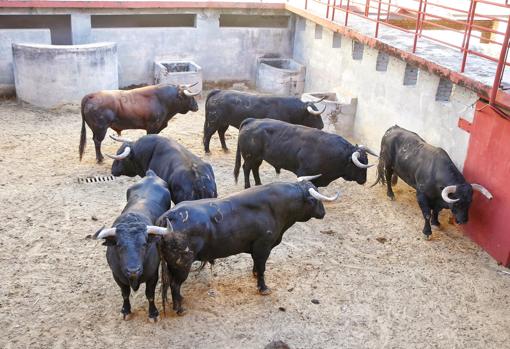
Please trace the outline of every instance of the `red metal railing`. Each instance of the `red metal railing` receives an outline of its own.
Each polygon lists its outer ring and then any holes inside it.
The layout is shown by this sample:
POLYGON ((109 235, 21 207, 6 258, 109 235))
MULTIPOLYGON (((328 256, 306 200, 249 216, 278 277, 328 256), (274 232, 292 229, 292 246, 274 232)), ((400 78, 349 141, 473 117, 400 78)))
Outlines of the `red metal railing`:
MULTIPOLYGON (((403 6, 392 3, 392 0, 310 0, 326 7, 326 18, 334 21, 338 10, 344 14, 343 25, 348 26, 349 22, 349 16, 353 15, 375 23, 374 37, 378 38, 381 25, 401 31, 413 36, 412 52, 415 53, 420 39, 425 39, 452 48, 460 50, 462 57, 460 64, 460 71, 465 73, 467 61, 470 55, 497 63, 497 67, 490 96, 490 104, 494 105, 504 72, 505 67, 510 65, 507 61, 510 36, 510 0, 498 2, 487 0, 454 1, 447 5, 429 0, 408 0, 407 3, 412 5, 403 6), (469 48, 473 39, 478 39, 487 44, 497 46, 499 53, 498 57, 469 48), (463 38, 461 44, 442 38, 440 39, 431 35, 423 30, 446 30, 460 34, 463 38), (496 29, 500 26, 506 27, 506 32, 496 29), (409 29, 409 24, 414 24, 414 29, 409 29), (486 13, 499 13, 496 15, 490 15, 486 13), (481 10, 479 4, 485 7, 481 10), (504 15, 498 15, 504 10, 504 15), (483 21, 486 25, 480 25, 483 21), (401 24, 407 21, 406 25, 401 24), (443 12, 448 12, 447 16, 443 12)), ((305 1, 304 8, 309 8, 309 0, 305 1)))

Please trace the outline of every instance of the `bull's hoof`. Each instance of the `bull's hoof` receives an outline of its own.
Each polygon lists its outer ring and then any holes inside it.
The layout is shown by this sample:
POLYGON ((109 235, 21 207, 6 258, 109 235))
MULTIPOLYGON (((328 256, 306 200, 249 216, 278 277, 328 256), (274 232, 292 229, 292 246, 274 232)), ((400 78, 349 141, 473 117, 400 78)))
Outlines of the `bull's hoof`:
POLYGON ((258 275, 256 271, 252 271, 252 276, 255 278, 257 278, 258 275))
POLYGON ((158 322, 160 318, 158 314, 157 316, 153 317, 149 316, 148 320, 149 320, 150 323, 154 323, 158 322))
POLYGON ((431 241, 432 239, 432 234, 425 234, 424 239, 427 241, 431 241))
POLYGON ((259 289, 258 292, 259 294, 264 296, 269 295, 272 293, 271 289, 266 287, 265 289, 259 289))
POLYGON ((230 152, 228 148, 222 148, 223 152, 225 153, 229 153, 230 152))
POLYGON ((437 224, 431 224, 431 227, 434 229, 439 230, 441 228, 439 223, 437 224))
POLYGON ((176 314, 179 316, 183 316, 187 313, 187 309, 181 307, 181 308, 176 311, 176 314))
POLYGON ((104 162, 104 158, 100 158, 102 159, 96 159, 96 163, 99 165, 103 164, 104 162))
POLYGON ((125 313, 121 312, 120 314, 120 318, 125 321, 127 321, 131 319, 132 317, 132 313, 125 313))

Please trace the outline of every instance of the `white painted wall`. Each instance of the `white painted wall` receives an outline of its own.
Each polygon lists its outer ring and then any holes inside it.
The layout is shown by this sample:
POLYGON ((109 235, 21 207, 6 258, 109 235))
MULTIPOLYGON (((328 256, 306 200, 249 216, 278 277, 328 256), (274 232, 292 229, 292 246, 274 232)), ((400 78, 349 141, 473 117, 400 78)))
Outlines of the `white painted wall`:
POLYGON ((14 92, 13 56, 12 51, 12 43, 30 43, 51 44, 51 37, 49 29, 0 29, 0 95, 14 92))
MULTIPOLYGON (((216 10, 197 10, 196 28, 185 27, 163 28, 92 28, 91 37, 91 42, 112 41, 118 43, 119 67, 119 86, 144 83, 153 83, 153 69, 155 58, 165 58, 173 60, 192 60, 203 68, 203 77, 205 81, 240 80, 255 81, 256 60, 259 55, 273 54, 288 57, 292 54, 293 25, 291 20, 288 28, 241 28, 219 27, 219 15, 224 11, 216 10)), ((265 11, 264 14, 288 14, 292 20, 292 15, 285 12, 271 12, 265 11)), ((241 14, 250 14, 251 12, 245 11, 241 14)))
POLYGON ((377 50, 365 46, 362 60, 352 60, 352 40, 343 36, 341 48, 332 48, 333 32, 323 27, 322 39, 315 39, 315 23, 300 18, 296 26, 293 58, 306 66, 305 91, 333 91, 345 96, 358 98, 358 105, 354 128, 354 140, 379 150, 381 137, 387 129, 396 124, 417 133, 429 143, 444 148, 450 155, 457 166, 462 169, 467 151, 469 134, 457 126, 459 117, 472 121, 474 109, 469 107, 478 99, 477 94, 460 86, 455 85, 449 102, 435 102, 436 91, 440 78, 421 69, 416 86, 404 86, 403 82, 406 63, 391 56, 386 73, 376 71, 377 50))

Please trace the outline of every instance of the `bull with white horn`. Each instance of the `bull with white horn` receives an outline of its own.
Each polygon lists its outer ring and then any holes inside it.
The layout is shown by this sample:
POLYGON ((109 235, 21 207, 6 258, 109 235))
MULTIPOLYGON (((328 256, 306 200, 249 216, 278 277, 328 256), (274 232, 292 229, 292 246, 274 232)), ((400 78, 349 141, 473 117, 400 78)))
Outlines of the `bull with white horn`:
POLYGON ((237 182, 241 166, 241 158, 244 158, 243 170, 246 189, 251 186, 249 175, 252 171, 256 186, 260 184, 259 168, 264 160, 274 167, 278 173, 283 168, 299 176, 315 173, 322 173, 319 177, 310 180, 316 186, 326 186, 333 181, 339 178, 349 181, 354 181, 360 184, 365 184, 367 176, 367 169, 374 166, 368 162, 368 154, 377 156, 377 153, 362 145, 353 145, 341 136, 304 126, 291 124, 277 120, 265 119, 250 119, 244 120, 240 127, 234 172, 234 177, 237 182))
POLYGON ((251 188, 220 199, 207 199, 182 202, 163 214, 158 221, 158 225, 166 225, 168 229, 161 244, 162 255, 168 267, 170 284, 162 286, 165 291, 168 285, 171 289, 174 310, 180 315, 184 312, 180 290, 182 283, 186 280, 194 261, 212 262, 216 259, 243 253, 251 254, 253 261, 252 273, 257 279, 257 289, 260 295, 268 295, 271 291, 265 283, 266 262, 273 248, 279 245, 286 230, 297 222, 305 222, 313 218, 322 219, 326 212, 322 201, 330 201, 338 199, 338 193, 332 197, 323 196, 309 180, 317 176, 303 177, 292 183, 274 183, 251 188))
POLYGON ((149 170, 144 178, 129 188, 127 192, 127 203, 121 214, 114 222, 111 228, 102 228, 93 235, 93 239, 104 240, 103 244, 107 246, 106 257, 114 278, 121 290, 123 301, 121 312, 124 321, 131 315, 131 306, 129 298, 131 290, 137 291, 141 283, 146 283, 145 293, 149 303, 149 321, 153 322, 157 321, 159 314, 154 302, 156 285, 158 281, 158 271, 160 260, 157 245, 161 235, 165 234, 167 229, 155 225, 156 219, 170 207, 171 198, 165 182, 157 176, 153 171, 149 170))
POLYGON ((398 126, 394 126, 387 130, 382 139, 380 159, 378 167, 378 174, 376 183, 380 182, 387 185, 387 196, 394 200, 392 185, 396 184, 398 177, 416 190, 417 199, 425 221, 423 232, 427 239, 432 235, 432 227, 440 227, 439 214, 442 209, 450 209, 454 215, 456 223, 461 224, 467 223, 469 210, 473 197, 473 192, 477 191, 490 200, 494 197, 483 185, 468 183, 445 151, 441 148, 435 147, 427 143, 415 133, 409 131, 398 126))

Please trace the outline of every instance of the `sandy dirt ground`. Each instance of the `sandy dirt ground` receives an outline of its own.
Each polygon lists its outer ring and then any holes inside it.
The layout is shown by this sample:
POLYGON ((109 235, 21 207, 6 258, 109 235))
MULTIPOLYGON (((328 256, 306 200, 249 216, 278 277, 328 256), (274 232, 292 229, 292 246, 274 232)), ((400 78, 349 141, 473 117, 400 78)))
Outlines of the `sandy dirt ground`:
MULTIPOLYGON (((109 174, 111 159, 101 166, 95 164, 90 129, 84 161, 78 162, 78 148, 81 119, 77 105, 49 111, 17 105, 14 100, 0 101, 0 213, 0 348, 120 348, 262 348, 272 340, 282 340, 294 348, 510 348, 510 278, 495 261, 448 222, 448 213, 441 216, 442 230, 434 232, 433 241, 424 241, 421 232, 423 222, 412 189, 400 183, 395 189, 397 201, 389 202, 382 187, 371 188, 339 180, 321 191, 328 194, 341 189, 342 196, 338 202, 326 205, 327 214, 324 219, 295 224, 284 236, 282 244, 275 248, 268 261, 266 281, 274 292, 269 296, 258 296, 251 272, 250 255, 239 255, 217 261, 213 269, 192 274, 182 288, 188 314, 180 317, 168 312, 156 325, 148 322, 144 286, 132 296, 133 318, 127 322, 120 319, 121 295, 106 262, 104 245, 85 238, 103 225, 110 225, 123 208, 127 188, 139 179, 124 177, 105 183, 78 184, 79 177, 109 174)), ((203 111, 175 117, 161 135, 174 137, 214 166, 220 196, 242 190, 241 184, 235 185, 232 176, 237 130, 229 129, 227 141, 233 151, 222 153, 217 135, 213 137, 210 156, 205 156, 201 144, 203 116, 203 111)), ((295 180, 295 175, 284 171, 278 179, 272 168, 262 165, 262 182, 295 180)), ((119 145, 109 139, 104 141, 104 152, 114 153, 119 145)), ((143 131, 126 131, 124 135, 133 138, 143 135, 143 131)), ((375 179, 375 169, 369 169, 369 183, 375 179)), ((156 306, 162 311, 159 295, 156 306)))

